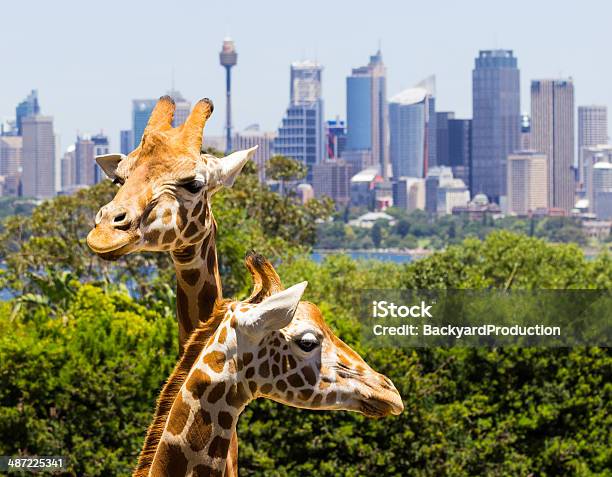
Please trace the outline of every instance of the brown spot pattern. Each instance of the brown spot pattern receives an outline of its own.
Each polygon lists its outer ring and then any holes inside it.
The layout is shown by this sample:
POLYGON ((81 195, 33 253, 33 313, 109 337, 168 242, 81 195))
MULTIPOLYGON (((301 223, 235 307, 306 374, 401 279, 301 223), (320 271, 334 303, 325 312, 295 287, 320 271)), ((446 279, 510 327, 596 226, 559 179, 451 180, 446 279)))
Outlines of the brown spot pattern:
POLYGON ((200 408, 196 413, 193 421, 186 435, 186 439, 191 449, 195 452, 202 450, 206 445, 210 438, 212 433, 211 418, 210 414, 206 411, 200 408))
POLYGON ((206 373, 196 368, 191 375, 186 383, 186 387, 188 391, 192 393, 194 399, 200 399, 208 388, 211 383, 210 376, 206 373))
POLYGON ((304 382, 300 375, 296 373, 294 373, 287 378, 287 380, 292 387, 298 388, 304 385, 304 382))
POLYGON ((220 436, 215 436, 211 442, 208 451, 209 456, 212 458, 223 458, 227 457, 227 453, 229 446, 230 441, 220 436))
POLYGON ((184 281, 190 286, 194 286, 198 281, 200 277, 200 270, 196 268, 194 269, 190 269, 181 271, 181 276, 184 281))
POLYGON ((208 402, 210 403, 214 403, 218 401, 225 393, 225 383, 221 382, 222 383, 217 383, 211 390, 207 398, 208 402))
POLYGON ((214 372, 219 373, 223 370, 226 360, 225 354, 219 351, 212 351, 204 356, 203 362, 209 366, 214 372))
POLYGON ((189 417, 190 413, 190 406, 183 401, 181 393, 179 392, 175 401, 172 407, 167 426, 168 431, 174 435, 178 435, 182 432, 189 417))
POLYGON ((233 423, 233 416, 229 413, 225 411, 220 411, 218 415, 218 421, 220 426, 225 429, 230 429, 233 423))

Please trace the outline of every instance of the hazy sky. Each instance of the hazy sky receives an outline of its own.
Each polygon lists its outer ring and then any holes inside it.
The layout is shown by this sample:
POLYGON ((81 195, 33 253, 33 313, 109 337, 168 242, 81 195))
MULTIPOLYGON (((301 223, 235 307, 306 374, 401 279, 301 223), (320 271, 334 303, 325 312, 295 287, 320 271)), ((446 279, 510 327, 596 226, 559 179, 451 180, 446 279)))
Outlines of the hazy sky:
POLYGON ((131 126, 131 98, 159 97, 170 88, 173 70, 176 88, 190 101, 208 95, 217 107, 205 131, 213 136, 222 134, 225 109, 224 72, 217 59, 224 35, 235 38, 239 63, 233 70, 233 126, 239 129, 256 122, 265 130, 276 130, 289 100, 289 62, 313 57, 323 65, 323 89, 326 118, 345 117, 345 78, 352 68, 365 64, 380 42, 388 73, 389 97, 434 72, 437 78, 437 110, 454 110, 461 117, 471 117, 471 72, 478 49, 513 48, 521 69, 522 111, 529 112, 529 82, 532 78, 571 76, 575 79, 576 105, 596 103, 612 107, 612 74, 610 28, 612 3, 604 0, 562 1, 558 0, 364 1, 303 0, 299 1, 117 1, 20 0, 3 2, 0 9, 2 38, 0 44, 0 118, 14 117, 14 107, 33 88, 38 88, 43 112, 53 116, 63 149, 73 142, 77 132, 108 132, 113 147, 118 148, 118 131, 131 126))

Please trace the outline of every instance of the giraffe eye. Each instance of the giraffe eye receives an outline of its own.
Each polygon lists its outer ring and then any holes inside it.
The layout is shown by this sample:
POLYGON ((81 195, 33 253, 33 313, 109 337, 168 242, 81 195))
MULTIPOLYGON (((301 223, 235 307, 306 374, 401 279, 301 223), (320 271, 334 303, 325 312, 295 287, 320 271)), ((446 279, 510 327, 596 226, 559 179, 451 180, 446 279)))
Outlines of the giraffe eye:
POLYGON ((203 181, 198 180, 194 180, 187 183, 183 184, 180 185, 189 192, 193 194, 195 194, 202 190, 203 186, 205 185, 203 181))
POLYGON ((314 350, 315 348, 319 346, 319 342, 315 336, 315 335, 311 333, 307 333, 298 339, 296 343, 301 350, 305 352, 309 352, 314 350))
POLYGON ((117 176, 115 176, 112 181, 113 183, 114 184, 119 186, 123 185, 125 181, 121 178, 117 176))

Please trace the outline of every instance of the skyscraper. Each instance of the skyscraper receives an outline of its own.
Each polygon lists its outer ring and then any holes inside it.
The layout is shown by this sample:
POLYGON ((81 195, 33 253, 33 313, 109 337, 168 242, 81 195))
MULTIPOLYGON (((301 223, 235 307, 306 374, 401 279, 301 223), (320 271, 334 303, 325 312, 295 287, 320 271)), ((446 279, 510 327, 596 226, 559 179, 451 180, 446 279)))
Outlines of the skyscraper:
POLYGON ((226 70, 226 154, 232 152, 232 135, 231 130, 232 126, 231 121, 231 68, 237 64, 237 54, 233 40, 230 38, 225 38, 223 42, 222 49, 219 55, 220 63, 226 70))
POLYGON ((307 181, 312 183, 313 177, 313 166, 323 160, 325 152, 325 144, 323 114, 323 101, 321 97, 321 79, 322 67, 314 61, 304 61, 291 64, 290 83, 290 103, 274 142, 274 153, 291 157, 305 164, 308 168, 307 181))
POLYGON ((454 177, 463 180, 466 185, 470 188, 471 180, 472 144, 472 119, 463 119, 453 118, 448 120, 448 157, 449 161, 448 165, 451 167, 454 177))
POLYGON ((18 192, 22 165, 22 138, 18 136, 0 136, 0 176, 4 177, 3 195, 17 196, 18 192))
POLYGON ((532 151, 519 151, 508 156, 507 173, 507 197, 508 213, 521 215, 525 215, 539 208, 546 209, 548 205, 547 176, 548 172, 547 159, 545 154, 539 153, 532 151))
POLYGON ((94 147, 94 143, 89 135, 79 135, 75 144, 75 185, 84 186, 94 185, 96 177, 95 169, 97 165, 95 162, 94 147))
POLYGON ((608 128, 607 107, 602 105, 591 105, 587 106, 578 106, 578 147, 595 146, 608 143, 608 128))
POLYGON ((134 149, 132 137, 133 137, 133 130, 120 130, 120 152, 126 155, 130 153, 134 149))
POLYGON ((403 91, 392 98, 389 103, 390 153, 394 180, 403 177, 413 177, 422 178, 426 175, 428 162, 430 157, 429 152, 432 148, 431 142, 435 142, 437 132, 432 118, 435 118, 433 81, 426 80, 409 89, 403 91))
POLYGON ((606 162, 598 162, 593 167, 593 210, 598 219, 605 220, 612 219, 612 163, 606 162))
POLYGON ((593 146, 608 144, 608 132, 607 107, 600 105, 592 105, 588 106, 578 106, 578 181, 584 187, 584 167, 583 148, 593 146))
POLYGON ((139 99, 137 100, 133 100, 132 117, 132 148, 137 148, 141 141, 144 131, 157 100, 153 99, 139 99))
MULTIPOLYGON (((597 200, 595 190, 595 165, 605 163, 612 164, 612 145, 598 145, 596 146, 585 146, 583 150, 584 170, 583 174, 584 178, 584 197, 588 200, 590 212, 595 213, 595 203, 597 200)), ((607 174, 607 172, 598 171, 597 174, 607 174)), ((605 168, 605 166, 598 166, 598 168, 605 168)))
MULTIPOLYGON (((97 134, 92 136, 91 139, 94 145, 93 149, 93 153, 94 157, 101 155, 109 154, 110 150, 108 137, 102 133, 97 134)), ((94 162, 94 183, 98 183, 103 180, 106 176, 98 164, 94 162)))
POLYGON ((16 119, 17 135, 22 136, 23 134, 23 130, 22 123, 24 118, 39 114, 40 112, 40 108, 38 100, 38 94, 37 90, 32 90, 30 94, 16 107, 16 119))
POLYGON ((572 79, 560 79, 558 80, 534 80, 531 84, 531 134, 532 148, 536 151, 546 154, 548 166, 548 181, 549 207, 558 208, 568 211, 574 207, 574 176, 572 168, 574 163, 574 88, 572 79))
POLYGON ((73 143, 67 149, 61 159, 60 164, 61 186, 62 193, 68 193, 76 184, 76 170, 75 151, 76 147, 73 143))
POLYGON ((327 150, 326 157, 329 159, 339 159, 346 146, 346 127, 345 122, 338 119, 334 120, 328 120, 326 124, 326 140, 327 150))
POLYGON ((387 96, 386 91, 386 70, 380 49, 375 55, 371 56, 368 65, 352 69, 352 75, 347 78, 347 151, 367 151, 372 158, 366 166, 376 166, 380 169, 385 180, 387 180, 389 172, 388 123, 387 96))
POLYGON ((511 50, 481 50, 475 61, 475 67, 472 73, 473 85, 472 162, 472 176, 471 191, 473 196, 479 193, 485 193, 490 199, 499 203, 500 198, 506 194, 506 160, 508 155, 518 149, 520 134, 520 76, 516 58, 511 50))
POLYGON ((454 112, 436 112, 436 165, 441 166, 446 166, 450 165, 449 150, 449 121, 455 117, 454 112))
POLYGON ((48 116, 35 115, 24 117, 22 121, 23 141, 23 152, 22 161, 23 165, 22 184, 24 197, 50 198, 55 195, 55 137, 53 129, 53 118, 48 116))

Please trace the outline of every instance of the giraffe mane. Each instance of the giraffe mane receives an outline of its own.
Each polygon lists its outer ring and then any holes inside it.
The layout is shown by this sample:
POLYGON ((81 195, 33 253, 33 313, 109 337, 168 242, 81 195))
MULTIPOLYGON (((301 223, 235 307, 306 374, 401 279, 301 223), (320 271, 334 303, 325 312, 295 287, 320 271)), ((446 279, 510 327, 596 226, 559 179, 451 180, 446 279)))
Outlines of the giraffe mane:
POLYGON ((142 450, 139 456, 137 465, 132 477, 144 477, 148 475, 166 424, 172 406, 194 363, 217 329, 224 317, 230 300, 216 300, 214 309, 207 321, 202 323, 194 330, 186 344, 184 352, 164 386, 157 400, 153 421, 149 427, 142 450))

